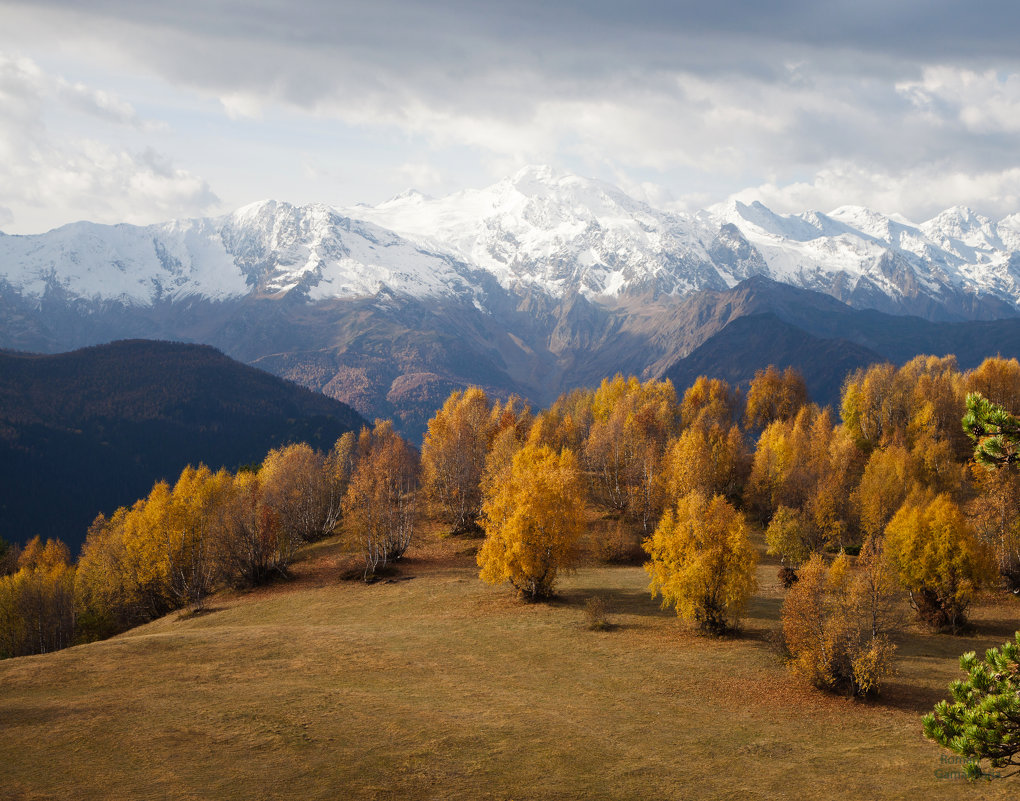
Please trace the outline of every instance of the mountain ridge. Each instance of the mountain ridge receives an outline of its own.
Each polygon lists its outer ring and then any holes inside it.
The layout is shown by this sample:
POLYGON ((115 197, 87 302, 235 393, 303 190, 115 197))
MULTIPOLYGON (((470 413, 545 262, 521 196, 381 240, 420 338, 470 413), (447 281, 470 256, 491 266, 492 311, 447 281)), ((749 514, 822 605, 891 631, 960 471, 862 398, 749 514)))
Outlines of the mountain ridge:
POLYGON ((920 224, 860 207, 844 206, 829 213, 776 214, 759 202, 733 201, 691 214, 657 209, 611 185, 547 167, 529 167, 485 189, 465 190, 438 199, 409 191, 376 206, 361 205, 340 209, 319 203, 299 206, 273 200, 259 201, 222 216, 138 226, 73 223, 41 235, 0 236, 0 291, 37 302, 61 290, 74 302, 145 305, 199 298, 218 302, 253 295, 272 297, 296 294, 309 301, 367 297, 384 290, 413 297, 457 296, 486 307, 478 276, 484 273, 509 292, 530 286, 558 298, 575 291, 607 306, 628 295, 654 294, 683 298, 697 291, 726 289, 757 273, 799 287, 825 292, 853 306, 941 319, 989 319, 1020 314, 1020 213, 994 221, 963 207, 953 207, 920 224))
POLYGON ((144 227, 77 224, 35 237, 0 237, 0 347, 52 353, 118 339, 142 337, 208 343, 232 356, 350 404, 365 417, 392 417, 399 431, 415 440, 451 391, 475 384, 496 396, 518 393, 541 407, 573 387, 595 384, 617 371, 657 379, 694 354, 742 360, 741 376, 765 354, 820 365, 833 359, 832 341, 851 342, 857 355, 902 362, 921 352, 958 352, 963 367, 997 352, 1019 356, 1020 215, 994 222, 961 208, 921 225, 851 206, 827 214, 777 215, 761 204, 733 204, 688 216, 651 208, 614 187, 545 168, 528 168, 492 187, 437 199, 408 192, 377 206, 340 210, 320 204, 298 207, 268 199, 221 217, 144 227), (776 336, 789 350, 744 347, 729 333, 705 346, 738 317, 773 313, 776 336), (794 341, 789 327, 803 331, 816 356, 794 341))
POLYGON ((302 440, 327 450, 344 431, 357 430, 365 421, 343 403, 228 358, 211 346, 130 339, 62 354, 33 354, 0 350, 0 511, 5 539, 25 540, 36 534, 61 538, 74 549, 84 540, 87 527, 99 512, 108 513, 147 494, 156 480, 174 481, 184 466, 203 462, 214 469, 259 462, 270 448, 302 440))

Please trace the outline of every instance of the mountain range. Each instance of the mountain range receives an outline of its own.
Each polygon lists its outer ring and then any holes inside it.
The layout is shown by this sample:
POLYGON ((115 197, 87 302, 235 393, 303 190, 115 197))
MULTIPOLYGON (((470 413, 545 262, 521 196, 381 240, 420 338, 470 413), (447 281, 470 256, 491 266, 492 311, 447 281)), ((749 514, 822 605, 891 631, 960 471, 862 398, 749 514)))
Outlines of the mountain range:
POLYGON ((488 188, 433 199, 412 190, 377 206, 333 207, 262 201, 225 216, 144 226, 73 224, 36 236, 0 236, 0 347, 51 353, 132 336, 210 343, 232 356, 347 402, 367 416, 393 417, 405 434, 420 436, 426 420, 452 389, 475 383, 500 396, 514 391, 542 405, 567 388, 592 383, 615 371, 686 381, 694 371, 714 372, 742 382, 769 361, 813 370, 808 382, 818 401, 833 401, 845 367, 881 360, 901 361, 919 352, 957 352, 963 367, 987 354, 1020 352, 1020 214, 994 221, 958 207, 920 224, 856 207, 794 215, 778 215, 759 203, 734 202, 691 214, 653 208, 614 187, 545 167, 530 167, 488 188))

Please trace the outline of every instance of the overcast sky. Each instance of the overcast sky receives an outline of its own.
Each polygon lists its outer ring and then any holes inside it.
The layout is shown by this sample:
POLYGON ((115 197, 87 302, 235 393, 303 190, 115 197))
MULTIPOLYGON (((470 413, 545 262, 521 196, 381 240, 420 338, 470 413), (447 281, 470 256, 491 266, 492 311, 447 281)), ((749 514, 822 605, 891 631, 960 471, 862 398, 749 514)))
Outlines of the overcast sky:
POLYGON ((736 197, 786 212, 859 204, 920 221, 951 205, 967 205, 993 217, 1020 211, 1020 8, 1015 0, 710 1, 662 0, 373 0, 159 0, 0 0, 0 231, 34 233, 77 219, 139 223, 226 212, 260 198, 336 204, 376 203, 410 187, 433 194, 486 185, 529 163, 549 164, 610 182, 657 205, 690 210, 736 197))

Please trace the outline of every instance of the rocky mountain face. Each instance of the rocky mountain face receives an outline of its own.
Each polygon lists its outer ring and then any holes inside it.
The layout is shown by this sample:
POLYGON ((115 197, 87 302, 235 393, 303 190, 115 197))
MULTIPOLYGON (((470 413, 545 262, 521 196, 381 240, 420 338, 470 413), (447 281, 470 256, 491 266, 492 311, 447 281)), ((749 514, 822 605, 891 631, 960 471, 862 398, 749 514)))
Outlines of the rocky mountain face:
MULTIPOLYGON (((842 364, 833 354, 900 360, 922 351, 1008 353, 1020 315, 1020 214, 996 222, 956 208, 920 225, 851 206, 826 214, 777 215, 760 204, 735 203, 688 215, 653 208, 608 185, 546 168, 529 168, 491 187, 433 199, 411 191, 375 207, 331 208, 262 201, 223 217, 146 226, 73 224, 39 236, 0 236, 0 347, 55 352, 131 336, 211 343, 228 354, 345 401, 367 416, 393 416, 408 435, 419 436, 427 419, 452 389, 475 383, 500 396, 515 391, 542 405, 569 387, 593 383, 614 372, 682 378, 696 368, 711 373, 709 355, 739 378, 767 355, 778 364, 792 347, 800 364, 842 364), (758 330, 736 320, 763 314, 758 330), (985 341, 968 344, 980 324, 985 341)), ((831 396, 832 376, 818 382, 816 391, 831 396)))

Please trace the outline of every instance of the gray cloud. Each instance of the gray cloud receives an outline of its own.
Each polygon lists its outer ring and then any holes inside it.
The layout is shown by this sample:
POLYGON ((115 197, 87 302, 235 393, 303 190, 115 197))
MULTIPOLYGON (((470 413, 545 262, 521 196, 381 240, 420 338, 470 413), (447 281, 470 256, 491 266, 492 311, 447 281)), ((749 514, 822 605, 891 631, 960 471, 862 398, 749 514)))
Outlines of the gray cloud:
POLYGON ((86 138, 55 134, 46 123, 51 106, 60 111, 87 115, 105 122, 134 129, 142 126, 132 107, 112 94, 47 74, 29 58, 11 58, 0 52, 0 225, 17 224, 37 230, 49 227, 48 220, 87 219, 104 222, 148 222, 152 219, 207 210, 219 202, 206 181, 174 166, 166 157, 149 148, 138 152, 86 138))
MULTIPOLYGON (((902 176, 927 174, 933 166, 946 173, 1012 176, 1020 160, 1014 137, 1020 129, 1020 56, 1015 43, 1020 6, 1011 0, 960 2, 953 0, 718 2, 663 0, 603 0, 484 2, 465 0, 382 0, 355 3, 332 0, 290 0, 141 2, 137 0, 55 0, 0 2, 12 30, 29 42, 60 41, 93 57, 104 48, 115 69, 136 69, 217 99, 233 118, 257 117, 267 109, 285 107, 357 127, 395 129, 429 140, 436 148, 463 147, 488 155, 493 164, 537 160, 568 161, 597 170, 659 176, 681 196, 694 184, 705 197, 717 199, 747 185, 781 187, 844 186, 851 202, 869 202, 868 176, 875 176, 871 196, 887 202, 902 176)), ((98 113, 130 121, 131 110, 92 94, 78 99, 98 113)))

